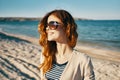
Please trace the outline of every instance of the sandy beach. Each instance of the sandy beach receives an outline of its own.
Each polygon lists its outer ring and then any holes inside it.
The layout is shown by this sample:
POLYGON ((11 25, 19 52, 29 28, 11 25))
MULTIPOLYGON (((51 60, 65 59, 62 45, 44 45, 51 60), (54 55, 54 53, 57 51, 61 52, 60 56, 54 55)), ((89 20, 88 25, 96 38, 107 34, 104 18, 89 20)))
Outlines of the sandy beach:
MULTIPOLYGON (((11 34, 3 33, 5 32, 0 32, 0 80, 40 80, 40 73, 38 68, 39 64, 40 55, 41 51, 41 48, 38 43, 38 39, 33 38, 29 37, 11 34)), ((91 57, 94 68, 94 69, 96 80, 120 80, 120 52, 118 51, 110 50, 106 50, 101 48, 97 48, 85 46, 80 45, 82 46, 77 45, 75 48, 77 50, 85 53, 91 57)))

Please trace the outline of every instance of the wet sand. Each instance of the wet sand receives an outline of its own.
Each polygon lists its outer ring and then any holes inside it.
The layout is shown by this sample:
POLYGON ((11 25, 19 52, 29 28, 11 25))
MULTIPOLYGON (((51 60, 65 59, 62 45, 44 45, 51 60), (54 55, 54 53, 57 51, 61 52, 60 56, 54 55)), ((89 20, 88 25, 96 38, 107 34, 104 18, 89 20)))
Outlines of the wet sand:
MULTIPOLYGON (((41 51, 41 48, 38 43, 38 39, 24 36, 11 34, 7 34, 3 32, 0 32, 0 80, 23 80, 21 79, 28 80, 40 80, 40 73, 38 68, 39 64, 40 55, 41 51)), ((78 45, 74 48, 77 49, 77 50, 85 53, 91 57, 94 68, 96 80, 119 80, 120 78, 120 52, 109 50, 107 50, 91 47, 81 45, 81 46, 78 45)))

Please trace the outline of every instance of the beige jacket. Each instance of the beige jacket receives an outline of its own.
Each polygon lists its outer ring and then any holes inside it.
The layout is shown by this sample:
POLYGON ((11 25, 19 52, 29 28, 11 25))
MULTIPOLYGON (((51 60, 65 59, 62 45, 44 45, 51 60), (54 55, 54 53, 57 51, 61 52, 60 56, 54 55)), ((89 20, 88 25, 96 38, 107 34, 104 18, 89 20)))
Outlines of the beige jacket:
MULTIPOLYGON (((95 80, 95 78, 93 68, 90 57, 89 57, 83 53, 81 53, 77 51, 75 51, 74 49, 73 54, 71 58, 68 62, 68 63, 65 68, 60 78, 60 80, 95 80)), ((45 80, 47 79, 42 79, 45 80)))

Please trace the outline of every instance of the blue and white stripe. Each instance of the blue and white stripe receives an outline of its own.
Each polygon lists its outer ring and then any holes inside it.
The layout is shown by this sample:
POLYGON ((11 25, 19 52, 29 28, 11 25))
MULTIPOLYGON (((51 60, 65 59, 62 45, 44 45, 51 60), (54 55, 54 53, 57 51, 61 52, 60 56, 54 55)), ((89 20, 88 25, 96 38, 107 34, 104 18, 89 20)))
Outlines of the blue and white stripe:
POLYGON ((54 63, 53 64, 53 68, 52 66, 51 70, 46 73, 46 78, 49 80, 59 80, 60 77, 65 67, 68 62, 66 62, 62 64, 54 63))

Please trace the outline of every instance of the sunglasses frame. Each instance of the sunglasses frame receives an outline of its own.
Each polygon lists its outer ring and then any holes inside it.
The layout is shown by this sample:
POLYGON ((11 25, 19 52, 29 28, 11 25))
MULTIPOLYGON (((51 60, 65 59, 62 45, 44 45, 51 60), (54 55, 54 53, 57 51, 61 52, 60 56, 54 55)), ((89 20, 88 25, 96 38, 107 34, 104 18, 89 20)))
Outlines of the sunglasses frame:
POLYGON ((62 24, 56 21, 49 21, 51 22, 47 23, 47 28, 48 26, 50 30, 53 30, 58 29, 56 28, 62 24))

